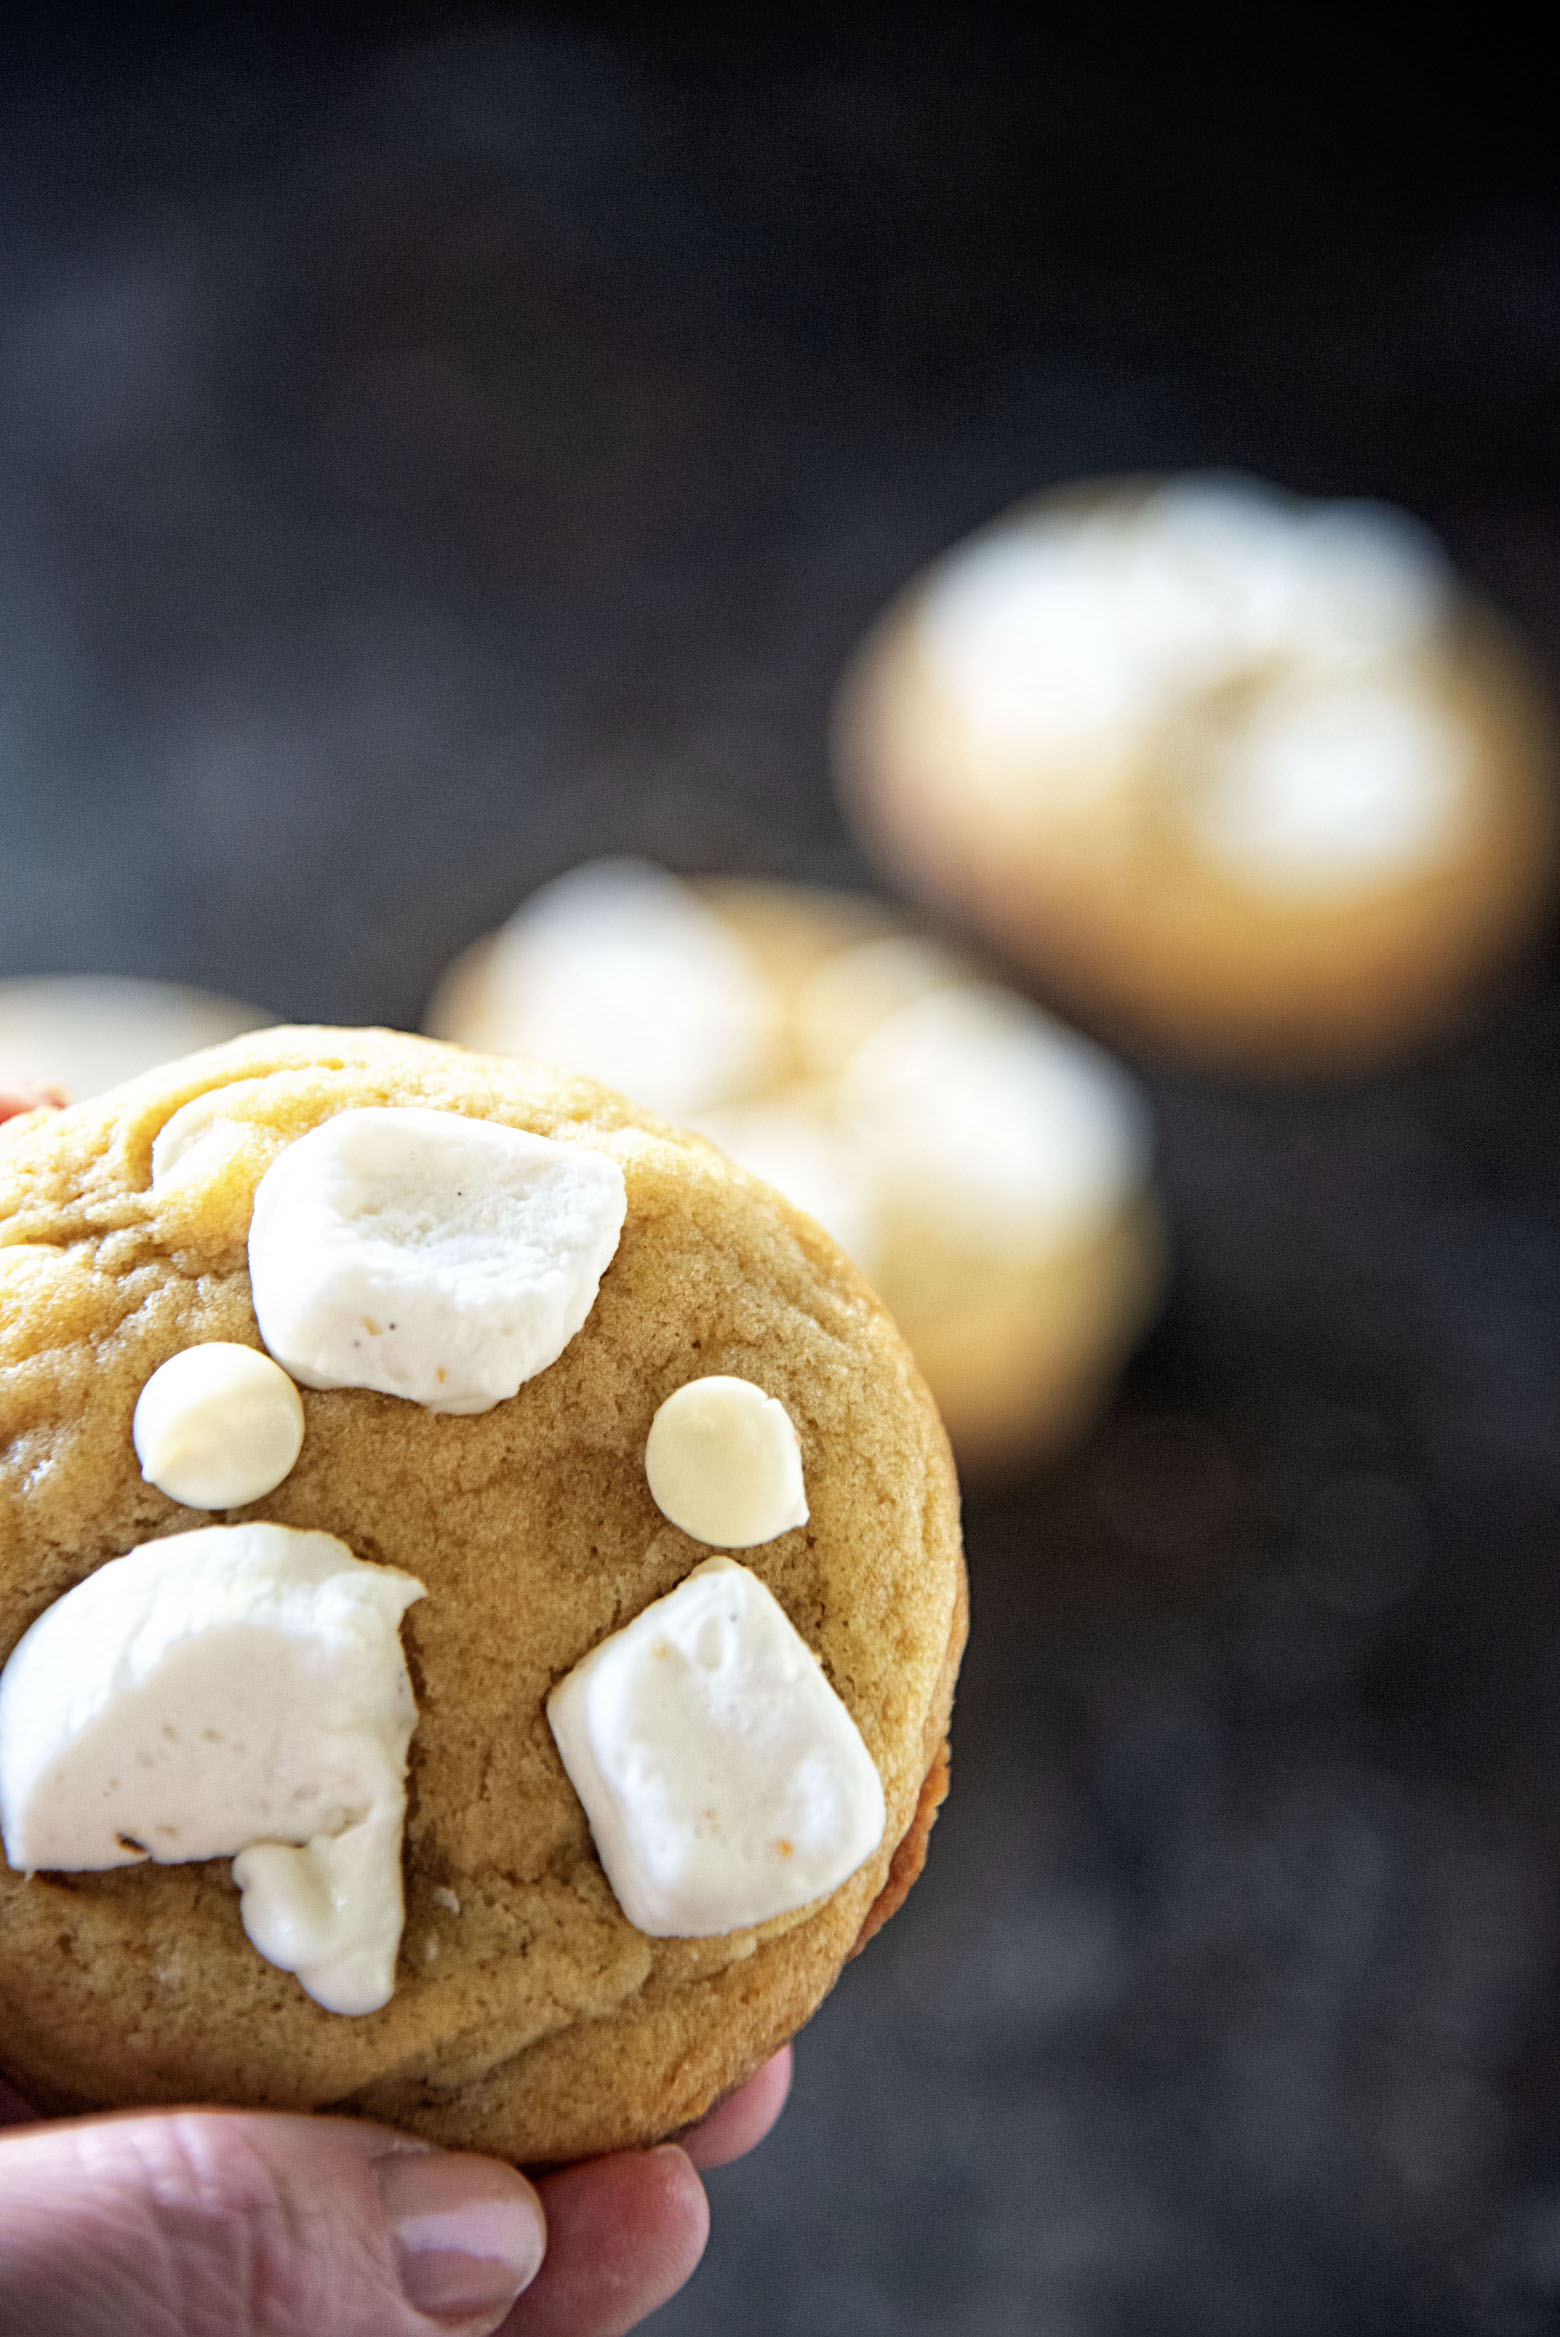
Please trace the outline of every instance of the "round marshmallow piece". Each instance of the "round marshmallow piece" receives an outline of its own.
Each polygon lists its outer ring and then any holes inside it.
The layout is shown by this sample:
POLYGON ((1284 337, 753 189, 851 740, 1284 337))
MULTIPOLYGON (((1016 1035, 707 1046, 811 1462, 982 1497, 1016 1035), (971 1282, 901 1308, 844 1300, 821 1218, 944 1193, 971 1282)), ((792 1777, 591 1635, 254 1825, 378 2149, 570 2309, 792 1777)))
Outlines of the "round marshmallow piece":
POLYGON ((294 1382, 269 1356, 237 1343, 211 1341, 188 1347, 159 1367, 144 1385, 133 1415, 132 1436, 143 1477, 170 1498, 190 1508, 212 1510, 236 1508, 263 1497, 286 1477, 297 1460, 304 1432, 303 1406, 294 1382))
POLYGON ((625 1180, 616 1162, 584 1146, 428 1108, 362 1107, 338 1113, 286 1148, 261 1178, 255 1197, 248 1248, 254 1310, 267 1348, 305 1387, 371 1389, 417 1402, 436 1413, 484 1413, 554 1361, 586 1320, 620 1236, 626 1210, 625 1180))
POLYGON ((645 1451, 645 1470, 651 1494, 664 1515, 694 1539, 724 1548, 752 1548, 806 1522, 808 1515, 800 1452, 794 1427, 784 1407, 753 1383, 735 1376, 713 1375, 684 1384, 660 1406, 652 1422, 645 1451))

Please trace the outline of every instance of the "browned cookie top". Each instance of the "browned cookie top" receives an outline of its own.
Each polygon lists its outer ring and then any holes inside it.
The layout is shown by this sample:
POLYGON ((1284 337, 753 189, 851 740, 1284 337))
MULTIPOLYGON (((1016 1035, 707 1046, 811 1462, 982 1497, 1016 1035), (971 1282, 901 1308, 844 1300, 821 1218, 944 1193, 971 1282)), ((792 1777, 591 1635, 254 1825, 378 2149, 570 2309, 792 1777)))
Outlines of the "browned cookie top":
POLYGON ((392 2002, 361 2018, 326 2013, 245 1939, 227 1862, 26 1878, 0 1866, 0 2067, 45 2107, 83 2107, 195 2098, 281 2106, 359 2105, 446 2140, 543 2160, 649 2139, 696 2117, 806 2018, 835 1975, 884 1883, 942 1745, 965 1611, 954 1480, 936 1411, 882 1306, 820 1230, 698 1138, 678 1133, 590 1083, 392 1033, 308 1029, 264 1032, 162 1069, 86 1107, 17 1119, 0 1132, 0 1661, 41 1611, 102 1563, 148 1539, 211 1522, 143 1482, 131 1442, 131 1412, 153 1369, 197 1340, 258 1344, 244 1246, 256 1182, 286 1143, 352 1105, 416 1104, 484 1118, 611 1154, 627 1180, 628 1220, 589 1317, 555 1362, 485 1414, 456 1418, 366 1390, 302 1391, 307 1427, 298 1464, 269 1496, 225 1515, 321 1529, 428 1586, 402 1628, 418 1702, 405 1851, 407 1922, 392 2002), (800 1435, 810 1519, 743 1556, 818 1657, 878 1764, 889 1812, 881 1849, 829 1899, 752 1929, 706 1939, 653 1939, 632 1928, 612 1896, 544 1717, 546 1693, 581 1657, 709 1555, 655 1509, 642 1464, 651 1417, 675 1387, 712 1372, 752 1379, 784 1404, 800 1435), (202 1134, 154 1187, 151 1144, 176 1113, 202 1134))

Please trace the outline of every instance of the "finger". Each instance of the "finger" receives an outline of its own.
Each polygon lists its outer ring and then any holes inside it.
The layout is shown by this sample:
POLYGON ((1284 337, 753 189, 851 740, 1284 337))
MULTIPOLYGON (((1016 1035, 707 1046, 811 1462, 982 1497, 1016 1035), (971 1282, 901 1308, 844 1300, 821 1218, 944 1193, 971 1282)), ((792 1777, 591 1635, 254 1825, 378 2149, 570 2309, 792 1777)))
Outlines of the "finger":
POLYGON ((487 2337, 537 2272, 545 2245, 545 2220, 535 2192, 522 2176, 499 2162, 430 2150, 388 2130, 352 2121, 178 2110, 19 2128, 0 2136, 0 2332, 48 2330, 50 2337, 322 2337, 487 2337))
POLYGON ((58 1087, 8 1084, 0 1081, 0 1122, 24 1112, 39 1108, 59 1109, 65 1106, 67 1099, 64 1091, 58 1087))
POLYGON ((543 2179, 539 2186, 548 2219, 549 2246, 543 2270, 503 2326, 501 2337, 619 2337, 672 2296, 696 2269, 708 2235, 709 2215, 705 2192, 684 2151, 673 2144, 646 2152, 624 2153, 570 2167, 543 2179))
POLYGON ((788 2044, 698 2126, 683 2137, 682 2146, 697 2169, 720 2167, 744 2155, 764 2139, 780 2116, 792 2083, 792 2051, 788 2044))

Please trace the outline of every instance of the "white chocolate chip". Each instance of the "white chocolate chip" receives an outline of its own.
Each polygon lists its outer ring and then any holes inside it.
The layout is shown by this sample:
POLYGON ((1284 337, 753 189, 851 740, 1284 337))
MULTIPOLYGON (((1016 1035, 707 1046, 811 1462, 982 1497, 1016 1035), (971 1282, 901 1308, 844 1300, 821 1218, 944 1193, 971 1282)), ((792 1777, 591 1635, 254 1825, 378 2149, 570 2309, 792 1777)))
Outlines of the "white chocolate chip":
POLYGON ((253 1304, 266 1347, 304 1386, 368 1388, 416 1401, 435 1413, 484 1412, 552 1363, 584 1322, 620 1236, 627 1204, 617 1162, 589 1148, 433 1109, 372 1107, 343 1111, 286 1148, 259 1181, 248 1239, 253 1304))
POLYGON ((233 1855, 243 1925, 261 1956, 297 1976, 313 2000, 335 2013, 363 2014, 388 2002, 403 1919, 401 1856, 407 1747, 417 1714, 398 1634, 402 1614, 424 1591, 409 1575, 361 1562, 334 1536, 259 1522, 209 1527, 154 1541, 100 1567, 35 1620, 0 1673, 0 1819, 7 1861, 18 1871, 101 1871, 150 1860, 164 1865, 233 1855))
POLYGON ((1150 1147, 1147 1114, 1132 1080, 1111 1058, 1030 1004, 994 987, 969 983, 926 996, 880 1025, 847 1067, 841 1086, 841 1121, 875 1169, 880 1195, 899 1220, 972 1255, 1019 1258, 1043 1255, 1104 1221, 1146 1183, 1150 1147))
POLYGON ((650 1493, 665 1516, 693 1538, 726 1548, 751 1548, 806 1522, 808 1515, 800 1452, 794 1426, 784 1407, 751 1382, 735 1376, 711 1375, 687 1383, 662 1403, 652 1422, 644 1456, 650 1493))
POLYGON ((232 1157, 243 1141, 244 1132, 231 1118, 234 1103, 258 1092, 265 1083, 259 1079, 230 1083, 198 1094, 172 1114, 155 1136, 150 1152, 153 1189, 161 1192, 173 1180, 210 1171, 232 1157))
POLYGON ((531 1054, 609 1085, 675 1120, 686 1120, 708 1106, 756 1085, 767 1068, 772 1042, 772 1008, 760 975, 741 941, 686 885, 652 864, 624 859, 588 862, 544 887, 524 904, 497 938, 489 970, 492 1003, 488 1043, 507 1051, 531 1054))
POLYGON ((144 1478, 175 1501, 196 1509, 232 1509, 258 1499, 282 1481, 295 1464, 304 1434, 303 1410, 296 1385, 270 1357, 240 1344, 214 1341, 195 1344, 172 1357, 152 1374, 142 1389, 133 1417, 132 1437, 144 1478))
POLYGON ((629 1922, 651 1936, 704 1938, 788 1913, 837 1889, 881 1843, 887 1815, 879 1775, 854 1721, 778 1603, 755 1573, 727 1558, 711 1558, 577 1664, 548 1699, 548 1717, 563 1763, 586 1811, 602 1867, 629 1922))

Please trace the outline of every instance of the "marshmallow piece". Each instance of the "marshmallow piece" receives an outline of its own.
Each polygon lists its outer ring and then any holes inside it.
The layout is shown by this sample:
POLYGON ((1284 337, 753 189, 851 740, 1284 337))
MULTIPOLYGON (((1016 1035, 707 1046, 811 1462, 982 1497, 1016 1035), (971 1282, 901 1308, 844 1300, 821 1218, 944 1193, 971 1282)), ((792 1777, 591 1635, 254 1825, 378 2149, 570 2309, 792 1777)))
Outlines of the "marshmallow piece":
POLYGON ((705 1937, 730 1932, 793 1911, 836 1890, 881 1843, 887 1814, 879 1775, 853 1719, 774 1597, 753 1572, 729 1559, 715 1556, 586 1656, 551 1693, 547 1716, 564 1765, 584 1807, 607 1878, 630 1924, 653 1937, 705 1937))
POLYGON ((1454 594, 1453 572, 1444 549, 1430 531, 1407 513, 1377 502, 1358 500, 1296 505, 1288 551, 1291 579, 1290 614, 1285 643, 1297 657, 1345 670, 1411 660, 1432 649, 1450 620, 1454 594))
POLYGON ((287 1147, 268 1168, 256 1191, 248 1245, 253 1304, 265 1345, 296 1380, 311 1388, 366 1388, 406 1398, 439 1413, 483 1413, 553 1362, 585 1321, 618 1243, 627 1205, 622 1171, 614 1161, 586 1147, 432 1109, 366 1107, 342 1111, 287 1147))
POLYGON ((364 2014, 388 2002, 404 1915, 400 1872, 407 1748, 417 1714, 399 1638, 400 1619, 424 1588, 407 1574, 361 1562, 334 1536, 259 1522, 208 1527, 148 1543, 100 1567, 35 1620, 0 1673, 0 1828, 9 1865, 21 1871, 103 1871, 148 1860, 168 1864, 232 1855, 245 1929, 261 1956, 298 1976, 308 1995, 331 2012, 364 2014))
POLYGON ((884 936, 837 952, 822 961, 802 985, 795 1000, 793 1019, 797 1048, 810 1072, 820 1079, 834 1078, 873 1029, 895 1011, 922 996, 969 979, 968 968, 935 944, 907 934, 884 936))
POLYGON ((937 676, 975 732, 995 745, 1023 752, 1066 752, 1086 744, 1099 751, 1098 785, 1110 785, 1139 725, 1152 716, 1158 701, 1157 676, 1134 634, 1120 622, 1120 571, 1115 522, 1086 523, 1058 515, 985 532, 942 564, 920 600, 919 638, 937 676))
POLYGON ((735 1107, 702 1116, 698 1128, 740 1166, 764 1180, 823 1227, 863 1272, 871 1274, 878 1254, 880 1229, 872 1179, 850 1145, 827 1122, 793 1106, 778 1104, 735 1107))
POLYGON ((1449 566, 1434 536, 1404 513, 1370 502, 1309 502, 1252 478, 1207 475, 1168 479, 1138 505, 1123 536, 1120 619, 1156 667, 1165 705, 1253 668, 1288 661, 1349 669, 1415 656, 1433 640, 1445 621, 1451 591, 1449 566))
POLYGON ((1364 682, 1332 688, 1292 689, 1271 693, 1232 741, 1207 786, 1188 801, 1194 831, 1204 853, 1240 883, 1270 895, 1344 898, 1426 870, 1457 845, 1467 807, 1472 745, 1455 720, 1409 689, 1364 682))
POLYGON ((1095 506, 1043 508, 985 530, 938 565, 919 602, 918 631, 924 655, 972 728, 997 748, 1060 759, 1053 786, 1101 790, 1121 781, 1144 734, 1203 693, 1249 673, 1261 680, 1275 664, 1346 674, 1411 659, 1430 647, 1444 625, 1452 591, 1447 563, 1434 537, 1403 513, 1365 502, 1312 504, 1252 479, 1213 476, 1172 479, 1136 502, 1125 495, 1095 506))
POLYGON ((678 1122, 758 1083, 769 1065, 774 1011, 758 971, 740 940, 686 885, 654 865, 626 858, 587 862, 537 891, 498 936, 489 971, 494 1018, 490 1043, 506 1052, 529 1053, 597 1080, 678 1122))
POLYGON ((695 1539, 729 1548, 751 1548, 806 1522, 808 1516, 799 1446, 793 1424, 785 1408, 753 1383, 735 1376, 711 1375, 686 1383, 661 1404, 652 1422, 644 1453, 649 1491, 665 1517, 695 1539))
POLYGON ((303 1410, 296 1386, 271 1358, 242 1344, 216 1341, 199 1343, 176 1354, 154 1372, 143 1387, 133 1415, 132 1437, 144 1478, 175 1501, 196 1509, 231 1509, 259 1499, 282 1481, 296 1463, 304 1432, 303 1410))
POLYGON ((1037 1257, 1079 1237, 1126 1203, 1147 1180, 1150 1152, 1148 1117, 1134 1083, 1110 1057, 1027 1002, 990 985, 968 983, 928 995, 890 1018, 860 1047, 841 1080, 840 1119, 876 1172, 880 1196, 897 1217, 979 1257, 1037 1257))

